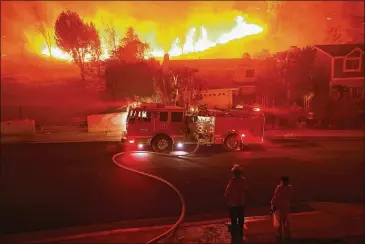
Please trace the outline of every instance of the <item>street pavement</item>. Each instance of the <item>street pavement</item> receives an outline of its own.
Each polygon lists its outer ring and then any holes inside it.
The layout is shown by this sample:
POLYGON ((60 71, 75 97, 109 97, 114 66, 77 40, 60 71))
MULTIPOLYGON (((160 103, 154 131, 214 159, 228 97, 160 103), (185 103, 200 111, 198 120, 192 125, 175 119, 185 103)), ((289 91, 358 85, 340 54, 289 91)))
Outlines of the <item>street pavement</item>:
MULTIPOLYGON (((162 224, 160 219, 155 219, 143 222, 142 219, 163 218, 164 224, 173 224, 180 212, 180 203, 174 192, 165 185, 154 180, 128 172, 114 165, 111 160, 112 156, 121 150, 117 142, 93 143, 15 144, 2 145, 1 152, 2 169, 1 186, 1 233, 15 233, 39 230, 98 224, 103 223, 114 228, 117 221, 122 228, 162 224)), ((137 155, 124 155, 118 159, 125 165, 163 177, 175 185, 184 195, 187 205, 187 221, 194 219, 213 219, 225 216, 225 204, 222 196, 226 185, 231 176, 230 169, 235 162, 243 166, 250 188, 247 205, 247 216, 264 215, 268 213, 270 199, 280 176, 284 174, 289 175, 295 190, 295 197, 293 207, 294 212, 310 211, 314 209, 302 202, 315 201, 326 201, 359 203, 364 200, 363 180, 364 176, 363 140, 347 140, 333 139, 326 141, 301 141, 297 143, 267 143, 264 148, 247 148, 244 152, 230 153, 224 152, 216 147, 202 148, 196 157, 187 159, 173 159, 141 153, 137 155)))
MULTIPOLYGON (((291 214, 290 218, 291 222, 291 231, 292 243, 300 244, 304 243, 351 244, 364 243, 364 209, 362 205, 337 203, 319 202, 308 202, 309 205, 317 211, 291 214)), ((42 231, 33 233, 18 235, 9 235, 3 238, 3 243, 116 243, 146 243, 167 230, 170 226, 164 225, 138 228, 112 229, 91 227, 72 229, 67 229, 55 231, 42 231)), ((158 243, 177 243, 181 244, 190 243, 230 243, 230 235, 227 228, 228 218, 208 221, 190 222, 186 222, 181 225, 178 230, 161 239, 158 243)), ((245 233, 246 243, 251 244, 266 243, 275 243, 275 231, 273 227, 271 216, 267 215, 265 216, 257 216, 245 218, 245 233)))

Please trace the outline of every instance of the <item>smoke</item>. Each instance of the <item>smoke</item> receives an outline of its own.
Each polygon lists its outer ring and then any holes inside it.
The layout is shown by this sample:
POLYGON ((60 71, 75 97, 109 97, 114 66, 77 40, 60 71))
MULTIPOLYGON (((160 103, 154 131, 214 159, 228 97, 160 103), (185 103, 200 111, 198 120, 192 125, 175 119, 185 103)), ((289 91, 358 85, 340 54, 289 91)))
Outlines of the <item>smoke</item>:
MULTIPOLYGON (((145 2, 141 1, 63 1, 25 1, 21 2, 1 1, 1 22, 2 34, 15 41, 16 43, 25 41, 31 43, 35 49, 38 49, 42 39, 36 36, 35 27, 37 23, 41 22, 50 28, 54 26, 55 21, 60 12, 66 10, 76 11, 85 21, 93 21, 103 37, 105 26, 112 18, 118 36, 122 36, 128 26, 133 26, 142 39, 153 44, 159 44, 162 48, 166 49, 170 48, 172 41, 179 37, 184 37, 188 29, 194 26, 198 28, 203 25, 207 27, 212 26, 225 29, 234 23, 234 18, 237 14, 241 14, 240 10, 248 6, 252 5, 252 2, 221 2, 205 1, 201 2, 189 1, 162 2, 154 1, 145 2)), ((260 5, 266 5, 263 1, 260 5)))
MULTIPOLYGON (((204 1, 200 2, 192 1, 159 2, 155 1, 63 1, 1 1, 1 34, 7 38, 6 51, 12 45, 19 46, 19 43, 27 43, 30 49, 38 52, 45 45, 43 40, 36 31, 36 24, 41 22, 49 28, 53 28, 56 19, 61 11, 69 10, 77 12, 86 21, 93 21, 103 37, 104 36, 105 24, 112 20, 118 36, 121 37, 128 26, 133 26, 143 40, 167 50, 171 47, 171 43, 178 37, 183 40, 189 28, 203 26, 207 28, 210 35, 217 35, 232 28, 235 16, 243 15, 253 23, 263 26, 269 30, 273 24, 266 10, 268 1, 204 1)), ((281 23, 280 32, 274 41, 272 36, 267 36, 262 48, 280 49, 293 45, 319 44, 324 39, 329 23, 326 18, 333 17, 337 25, 341 25, 342 17, 333 16, 333 12, 342 13, 343 2, 295 2, 287 1, 281 3, 282 7, 278 12, 278 19, 281 23)), ((364 16, 363 8, 357 7, 358 14, 364 16)))

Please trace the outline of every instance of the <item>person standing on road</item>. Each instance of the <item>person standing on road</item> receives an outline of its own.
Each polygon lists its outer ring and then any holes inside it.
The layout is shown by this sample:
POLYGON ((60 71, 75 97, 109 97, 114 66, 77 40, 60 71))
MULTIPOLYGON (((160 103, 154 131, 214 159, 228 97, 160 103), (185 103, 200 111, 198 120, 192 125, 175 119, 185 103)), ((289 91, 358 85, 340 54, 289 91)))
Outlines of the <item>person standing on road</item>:
POLYGON ((289 177, 283 176, 280 181, 280 184, 276 187, 274 195, 271 201, 271 210, 273 214, 274 226, 277 232, 276 238, 278 243, 279 243, 285 240, 290 240, 290 223, 289 219, 290 209, 290 204, 292 199, 293 191, 293 187, 289 183, 289 177))
POLYGON ((231 222, 231 228, 232 226, 231 232, 232 242, 238 239, 239 242, 242 242, 244 237, 243 229, 244 227, 244 215, 245 193, 248 187, 246 179, 242 176, 243 172, 242 168, 238 165, 234 165, 232 169, 233 177, 229 182, 226 188, 226 190, 224 195, 226 199, 228 207, 228 210, 231 222))

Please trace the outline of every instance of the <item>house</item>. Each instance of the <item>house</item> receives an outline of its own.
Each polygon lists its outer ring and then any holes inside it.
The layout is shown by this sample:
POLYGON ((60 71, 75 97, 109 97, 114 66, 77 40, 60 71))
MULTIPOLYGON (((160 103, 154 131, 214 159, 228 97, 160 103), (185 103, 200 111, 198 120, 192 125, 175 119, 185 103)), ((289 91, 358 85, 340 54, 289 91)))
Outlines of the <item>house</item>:
POLYGON ((198 71, 194 76, 194 78, 203 80, 205 90, 202 94, 204 103, 208 104, 208 107, 231 108, 235 105, 235 97, 242 96, 250 100, 254 100, 256 97, 256 80, 258 76, 263 69, 263 62, 260 60, 256 60, 247 58, 225 59, 202 59, 180 60, 169 60, 167 56, 164 60, 163 64, 164 70, 168 70, 182 68, 182 67, 195 69, 198 71))
POLYGON ((339 86, 347 88, 350 97, 354 99, 360 98, 364 98, 364 44, 338 44, 334 45, 316 45, 313 47, 316 51, 316 61, 325 71, 329 79, 330 96, 335 96, 338 92, 335 88, 339 86))

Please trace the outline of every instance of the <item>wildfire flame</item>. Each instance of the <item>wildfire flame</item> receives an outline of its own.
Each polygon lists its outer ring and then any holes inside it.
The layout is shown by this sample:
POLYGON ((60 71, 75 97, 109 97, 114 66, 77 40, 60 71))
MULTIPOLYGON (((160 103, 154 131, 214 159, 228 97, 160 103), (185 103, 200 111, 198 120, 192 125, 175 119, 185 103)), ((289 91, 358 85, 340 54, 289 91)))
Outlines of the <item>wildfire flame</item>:
MULTIPOLYGON (((178 37, 172 42, 171 47, 168 53, 170 57, 176 57, 185 54, 200 52, 207 50, 216 46, 226 44, 233 40, 237 40, 251 35, 255 35, 263 32, 263 28, 255 24, 251 24, 246 22, 242 16, 237 16, 235 20, 237 24, 228 32, 223 33, 220 35, 213 41, 208 39, 208 30, 203 26, 200 27, 200 35, 197 39, 197 31, 196 27, 193 27, 188 30, 186 36, 185 42, 183 45, 178 37)), ((59 59, 64 60, 72 61, 72 57, 69 54, 65 53, 56 46, 52 46, 51 49, 52 57, 59 59)), ((156 58, 160 58, 164 56, 165 52, 163 49, 157 46, 152 46, 146 56, 146 58, 151 56, 156 58)), ((109 58, 108 52, 104 42, 101 39, 103 48, 102 49, 102 60, 109 58)), ((47 47, 44 47, 41 52, 44 56, 51 56, 49 51, 47 47)), ((90 57, 86 57, 86 60, 90 59, 90 57)))

